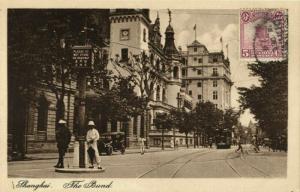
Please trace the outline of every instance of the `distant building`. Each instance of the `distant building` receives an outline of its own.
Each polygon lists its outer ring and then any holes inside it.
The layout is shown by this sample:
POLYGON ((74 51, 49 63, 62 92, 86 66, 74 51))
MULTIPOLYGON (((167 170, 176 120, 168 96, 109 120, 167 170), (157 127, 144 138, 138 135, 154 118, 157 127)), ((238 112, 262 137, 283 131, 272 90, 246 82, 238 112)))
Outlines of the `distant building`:
POLYGON ((185 65, 182 70, 182 74, 184 82, 183 86, 184 86, 188 93, 193 99, 193 106, 195 106, 197 102, 202 101, 209 101, 215 104, 215 106, 222 110, 230 108, 231 104, 231 89, 232 83, 231 78, 230 63, 228 59, 224 57, 223 51, 217 52, 209 52, 206 46, 195 40, 193 43, 187 46, 187 51, 181 53, 185 60, 185 65))

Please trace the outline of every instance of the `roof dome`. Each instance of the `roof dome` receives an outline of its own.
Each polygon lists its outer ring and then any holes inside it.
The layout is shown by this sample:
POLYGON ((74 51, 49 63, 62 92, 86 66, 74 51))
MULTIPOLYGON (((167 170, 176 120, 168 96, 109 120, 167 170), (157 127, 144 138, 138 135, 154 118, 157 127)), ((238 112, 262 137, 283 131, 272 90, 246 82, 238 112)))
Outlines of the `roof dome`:
POLYGON ((173 27, 169 24, 166 29, 166 32, 164 33, 174 33, 174 31, 173 27))

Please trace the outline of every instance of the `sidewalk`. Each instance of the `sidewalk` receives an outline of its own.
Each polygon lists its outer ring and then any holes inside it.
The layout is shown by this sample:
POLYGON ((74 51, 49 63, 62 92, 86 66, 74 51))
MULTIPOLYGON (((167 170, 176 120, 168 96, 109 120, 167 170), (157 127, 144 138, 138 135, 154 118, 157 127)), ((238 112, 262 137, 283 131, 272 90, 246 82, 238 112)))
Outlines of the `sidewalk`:
MULTIPOLYGON (((23 160, 25 161, 40 160, 57 159, 58 157, 58 153, 34 153, 32 154, 26 154, 26 159, 23 160)), ((174 149, 172 148, 166 148, 163 150, 160 148, 154 147, 149 148, 151 149, 145 149, 145 153, 149 153, 160 152, 174 151, 174 149)), ((133 148, 131 149, 126 149, 125 151, 125 155, 128 154, 135 154, 140 153, 140 149, 138 148, 133 148)), ((65 158, 72 158, 73 156, 73 152, 68 152, 70 153, 66 153, 65 158)), ((113 152, 112 156, 113 155, 120 155, 122 154, 118 151, 119 152, 113 152)), ((186 147, 181 147, 177 150, 180 150, 187 149, 186 147)), ((192 149, 191 146, 189 149, 192 149)), ((106 156, 105 154, 104 156, 106 156)))
POLYGON ((254 148, 251 146, 247 146, 245 149, 245 153, 249 155, 258 156, 287 156, 287 152, 283 151, 279 151, 273 152, 274 151, 267 149, 269 148, 260 147, 258 152, 255 152, 254 148))

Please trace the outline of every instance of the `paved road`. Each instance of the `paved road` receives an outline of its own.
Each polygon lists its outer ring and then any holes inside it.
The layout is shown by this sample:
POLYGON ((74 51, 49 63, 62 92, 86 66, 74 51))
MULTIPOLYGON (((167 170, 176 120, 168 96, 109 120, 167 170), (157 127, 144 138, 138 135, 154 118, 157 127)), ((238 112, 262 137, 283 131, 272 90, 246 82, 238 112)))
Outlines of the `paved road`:
POLYGON ((57 161, 53 159, 28 161, 9 162, 8 167, 8 173, 9 177, 51 178, 74 177, 78 177, 85 178, 89 177, 98 178, 227 178, 250 177, 286 177, 286 166, 287 162, 286 153, 282 152, 266 152, 255 153, 250 150, 243 156, 239 153, 235 153, 233 149, 218 150, 214 149, 183 149, 176 151, 172 151, 145 153, 144 155, 137 154, 133 154, 106 156, 102 156, 102 165, 107 169, 102 173, 82 173, 78 174, 66 173, 56 173, 52 167, 57 161))

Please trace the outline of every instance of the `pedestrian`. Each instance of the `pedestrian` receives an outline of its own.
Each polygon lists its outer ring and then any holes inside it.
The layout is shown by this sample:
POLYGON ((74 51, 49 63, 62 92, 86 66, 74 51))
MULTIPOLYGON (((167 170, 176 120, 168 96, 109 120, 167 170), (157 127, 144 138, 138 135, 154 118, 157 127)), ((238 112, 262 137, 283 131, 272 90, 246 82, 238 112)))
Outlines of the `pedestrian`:
POLYGON ((234 152, 238 152, 240 150, 243 155, 243 149, 242 144, 240 140, 237 141, 238 147, 238 149, 234 152))
POLYGON ((140 150, 142 156, 145 152, 145 143, 146 139, 142 137, 140 139, 139 137, 140 146, 140 150))
POLYGON ((209 147, 212 148, 212 146, 213 142, 211 136, 209 139, 209 147))
POLYGON ((86 137, 87 142, 88 146, 89 165, 89 168, 94 168, 94 163, 95 161, 99 169, 104 169, 100 166, 101 160, 101 159, 99 155, 97 144, 97 140, 98 141, 100 137, 99 133, 96 128, 95 130, 95 125, 94 121, 89 121, 88 124, 88 131, 86 137))
POLYGON ((57 168, 64 168, 64 157, 71 139, 71 134, 67 126, 66 125, 66 121, 62 119, 58 121, 56 132, 56 137, 57 145, 59 156, 57 164, 53 167, 57 168))
POLYGON ((259 149, 257 141, 257 138, 255 134, 252 138, 251 143, 253 145, 254 149, 255 152, 258 153, 259 149))
POLYGON ((178 140, 176 140, 175 145, 176 150, 178 150, 179 143, 178 140))

